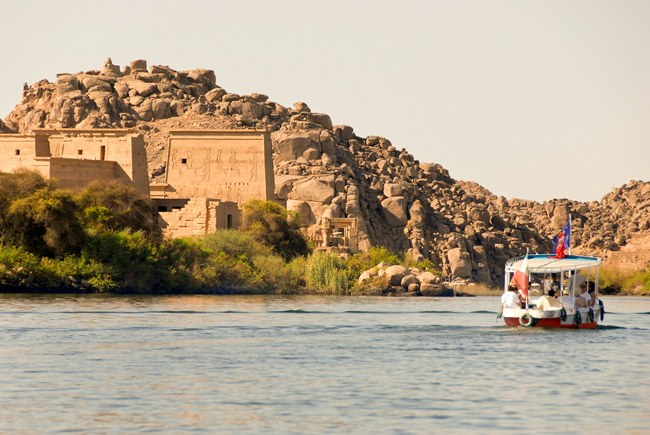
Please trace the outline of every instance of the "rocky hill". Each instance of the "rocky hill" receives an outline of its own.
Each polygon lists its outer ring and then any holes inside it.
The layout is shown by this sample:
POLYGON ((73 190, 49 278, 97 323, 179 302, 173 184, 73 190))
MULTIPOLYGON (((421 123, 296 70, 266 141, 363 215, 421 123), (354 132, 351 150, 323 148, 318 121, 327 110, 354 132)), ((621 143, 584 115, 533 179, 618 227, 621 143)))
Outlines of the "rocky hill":
POLYGON ((503 279, 503 267, 506 260, 525 251, 542 252, 551 250, 550 237, 566 223, 570 212, 573 217, 573 252, 601 256, 614 263, 631 268, 646 268, 650 260, 650 182, 633 181, 605 195, 602 200, 586 203, 562 199, 538 202, 500 197, 472 182, 455 180, 440 164, 420 162, 406 150, 393 145, 389 139, 377 136, 359 137, 349 125, 333 125, 328 114, 313 113, 305 103, 295 103, 291 108, 272 102, 263 94, 240 95, 228 92, 216 84, 215 72, 204 69, 178 71, 166 66, 147 67, 146 61, 138 60, 121 70, 108 59, 100 70, 58 75, 55 84, 45 80, 24 87, 22 101, 0 124, 1 131, 26 133, 35 128, 96 128, 129 127, 142 132, 147 143, 152 180, 165 173, 165 153, 169 130, 181 128, 263 128, 272 130, 277 196, 288 208, 299 212, 305 232, 315 235, 322 217, 358 217, 361 248, 381 244, 395 251, 404 251, 416 258, 430 258, 447 276, 499 285, 503 279), (634 254, 619 255, 628 250, 634 254))

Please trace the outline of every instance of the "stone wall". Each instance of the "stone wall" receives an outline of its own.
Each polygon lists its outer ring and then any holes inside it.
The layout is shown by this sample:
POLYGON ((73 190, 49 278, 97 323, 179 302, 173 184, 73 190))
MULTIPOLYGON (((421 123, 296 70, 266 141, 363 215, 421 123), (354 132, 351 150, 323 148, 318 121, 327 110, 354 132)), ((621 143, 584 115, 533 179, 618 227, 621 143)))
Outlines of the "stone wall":
MULTIPOLYGON (((84 161, 114 161, 123 174, 116 174, 116 179, 131 180, 139 193, 149 196, 149 187, 145 146, 143 137, 127 129, 60 129, 56 130, 44 129, 36 129, 34 132, 37 140, 44 137, 49 143, 49 152, 52 157, 59 157, 84 161)), ((80 183, 84 184, 84 179, 80 178, 80 183)))
POLYGON ((270 134, 266 131, 248 130, 179 130, 170 132, 168 152, 164 182, 154 183, 150 186, 151 196, 160 211, 164 233, 172 237, 206 234, 222 228, 239 228, 241 221, 241 204, 251 199, 274 199, 274 181, 270 134), (185 200, 185 206, 169 210, 167 205, 175 200, 185 200))
POLYGON ((170 131, 169 150, 166 177, 166 182, 169 186, 167 197, 182 197, 189 198, 202 197, 215 198, 240 204, 250 199, 272 199, 274 194, 273 167, 269 132, 250 130, 233 131, 229 130, 187 130, 187 131, 170 131))
POLYGON ((86 185, 92 181, 103 181, 120 180, 127 183, 131 181, 124 173, 116 162, 110 161, 83 160, 67 158, 53 158, 49 159, 49 174, 48 178, 56 180, 57 187, 65 189, 77 189, 86 185))
POLYGON ((37 160, 37 156, 35 143, 35 139, 33 135, 5 134, 0 135, 0 172, 5 172, 9 173, 21 168, 27 168, 35 170, 41 173, 44 177, 49 178, 49 163, 47 159, 41 159, 37 160))
POLYGON ((0 172, 12 172, 20 168, 36 170, 46 178, 59 179, 59 187, 75 189, 84 187, 92 180, 110 180, 115 179, 131 183, 140 194, 149 196, 146 152, 143 138, 126 129, 35 129, 34 134, 26 135, 4 134, 0 136, 0 172))
POLYGON ((238 228, 241 223, 241 211, 236 203, 205 198, 193 198, 188 200, 172 199, 156 200, 159 216, 159 224, 166 236, 171 237, 183 237, 203 235, 213 232, 218 229, 238 228))

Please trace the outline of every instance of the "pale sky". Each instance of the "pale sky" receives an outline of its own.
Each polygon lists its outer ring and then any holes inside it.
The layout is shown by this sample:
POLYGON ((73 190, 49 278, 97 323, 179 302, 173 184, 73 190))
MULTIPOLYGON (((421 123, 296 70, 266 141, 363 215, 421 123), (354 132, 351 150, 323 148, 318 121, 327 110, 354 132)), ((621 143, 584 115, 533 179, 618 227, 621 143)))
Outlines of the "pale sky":
POLYGON ((54 82, 57 73, 99 69, 107 56, 122 67, 135 59, 146 59, 149 65, 167 65, 177 70, 203 68, 215 70, 218 85, 238 94, 260 92, 286 107, 303 100, 314 111, 328 113, 335 124, 350 124, 359 136, 378 135, 389 138, 396 147, 408 149, 419 161, 441 163, 453 178, 475 181, 498 195, 543 201, 554 198, 594 200, 632 179, 650 181, 650 0, 543 0, 355 1, 351 0, 305 1, 151 1, 147 0, 73 1, 9 0, 0 9, 1 72, 0 89, 0 117, 4 118, 20 100, 22 85, 45 78, 54 82))

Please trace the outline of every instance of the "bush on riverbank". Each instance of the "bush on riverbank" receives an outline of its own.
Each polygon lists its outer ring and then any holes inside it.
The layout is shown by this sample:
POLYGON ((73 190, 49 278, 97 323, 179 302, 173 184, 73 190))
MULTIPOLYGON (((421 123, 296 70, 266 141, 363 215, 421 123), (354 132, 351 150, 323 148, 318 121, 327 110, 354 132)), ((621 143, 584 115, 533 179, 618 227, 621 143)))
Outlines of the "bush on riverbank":
POLYGON ((21 171, 13 174, 0 174, 0 285, 47 290, 139 293, 250 292, 256 293, 315 292, 326 294, 369 294, 377 290, 358 285, 358 277, 363 271, 382 263, 386 265, 399 264, 435 271, 429 261, 416 263, 399 257, 382 247, 374 247, 365 253, 358 253, 346 259, 320 252, 310 254, 309 246, 299 229, 297 216, 274 202, 253 200, 243 204, 243 230, 223 230, 206 236, 181 239, 164 239, 157 222, 156 212, 150 200, 139 196, 133 188, 120 182, 92 183, 78 193, 58 189, 35 172, 21 171))
POLYGON ((344 261, 338 257, 322 252, 315 252, 306 260, 305 279, 308 288, 318 291, 319 293, 328 294, 343 295, 348 294, 349 286, 348 276, 349 272, 344 261))
MULTIPOLYGON (((195 238, 196 243, 203 248, 213 257, 218 257, 227 264, 230 274, 223 282, 226 286, 245 288, 260 293, 296 291, 304 286, 303 271, 284 261, 282 257, 275 253, 272 247, 258 241, 254 234, 233 230, 220 230, 211 234, 195 238)), ((207 281, 205 285, 210 286, 207 281)))
POLYGON ((247 292, 261 293, 299 291, 304 288, 304 257, 309 251, 306 241, 299 231, 296 219, 277 204, 263 201, 252 201, 244 205, 246 231, 224 230, 204 237, 173 239, 164 239, 158 224, 155 208, 149 199, 142 197, 131 187, 121 182, 91 183, 78 193, 58 189, 35 171, 19 171, 13 174, 0 173, 0 285, 10 288, 42 290, 140 293, 247 292))
POLYGON ((650 267, 643 271, 632 271, 604 266, 600 268, 599 275, 599 285, 603 294, 647 295, 650 295, 650 267))

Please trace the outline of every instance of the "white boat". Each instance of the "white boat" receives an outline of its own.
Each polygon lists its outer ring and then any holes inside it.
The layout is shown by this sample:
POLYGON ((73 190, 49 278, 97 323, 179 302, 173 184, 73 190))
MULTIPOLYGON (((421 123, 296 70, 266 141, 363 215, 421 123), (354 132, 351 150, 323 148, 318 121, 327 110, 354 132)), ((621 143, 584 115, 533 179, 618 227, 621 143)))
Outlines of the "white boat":
POLYGON ((504 292, 509 292, 508 288, 515 272, 525 270, 530 283, 536 283, 541 290, 540 296, 551 287, 557 287, 558 296, 557 300, 561 303, 561 307, 542 310, 535 306, 536 298, 531 292, 520 306, 502 306, 501 314, 507 327, 531 327, 554 328, 593 329, 604 319, 604 305, 598 297, 598 268, 601 263, 601 259, 594 257, 570 255, 563 258, 558 258, 552 254, 534 254, 511 259, 506 263, 504 292), (579 296, 579 285, 583 282, 595 290, 595 298, 592 306, 579 296))

